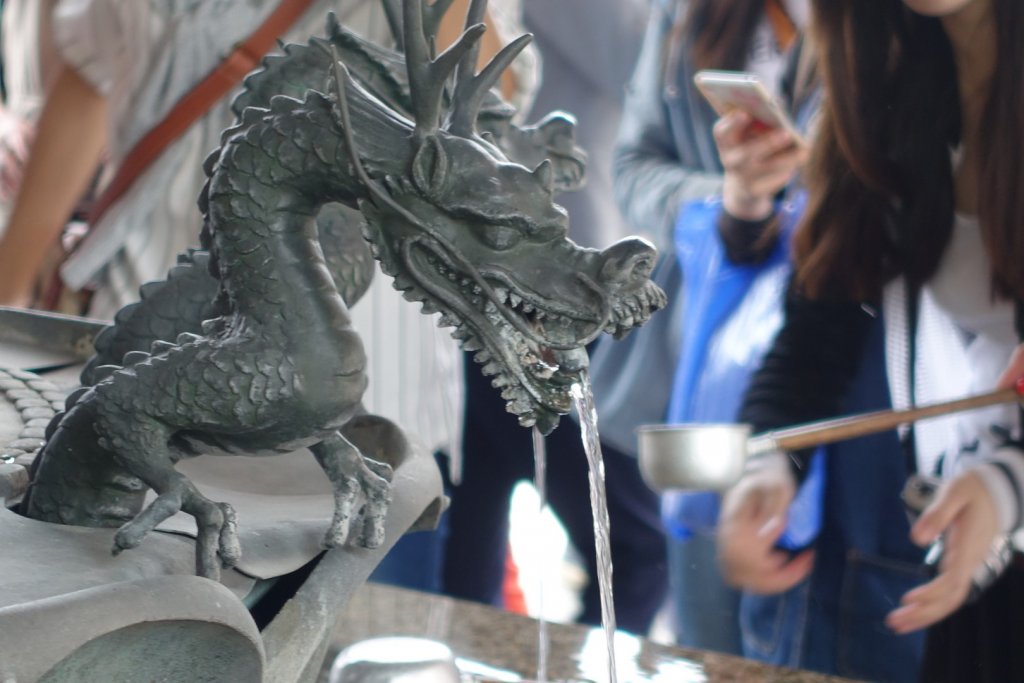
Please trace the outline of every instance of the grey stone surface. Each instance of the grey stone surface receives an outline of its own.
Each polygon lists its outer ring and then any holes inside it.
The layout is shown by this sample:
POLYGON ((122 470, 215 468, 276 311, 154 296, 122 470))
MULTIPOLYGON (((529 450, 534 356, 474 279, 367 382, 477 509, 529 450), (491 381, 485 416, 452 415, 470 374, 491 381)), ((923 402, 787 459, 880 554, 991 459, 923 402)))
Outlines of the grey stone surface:
MULTIPOLYGON (((357 592, 337 619, 319 681, 325 683, 333 658, 349 644, 383 636, 403 636, 427 638, 443 642, 453 650, 465 672, 492 674, 487 678, 510 681, 536 678, 538 661, 539 623, 533 619, 483 605, 386 586, 368 584, 357 592)), ((732 656, 662 645, 624 632, 617 632, 615 640, 619 679, 623 683, 650 681, 665 683, 841 683, 848 679, 768 665, 732 656)), ((547 672, 549 681, 607 681, 606 648, 602 629, 583 626, 551 623, 547 625, 550 645, 547 672)))
POLYGON ((29 408, 39 408, 37 407, 51 408, 51 403, 37 396, 39 395, 35 395, 31 398, 23 398, 15 401, 15 405, 18 410, 23 410, 29 408))
POLYGON ((20 449, 29 452, 34 451, 43 445, 43 439, 39 437, 29 438, 19 438, 7 444, 8 448, 20 449))
POLYGON ((12 464, 0 463, 0 499, 11 500, 19 496, 24 492, 28 485, 29 481, 27 470, 19 464, 12 464))
POLYGON ((259 632, 243 605, 226 587, 200 577, 179 575, 129 579, 122 582, 90 585, 67 595, 0 608, 0 672, 11 674, 18 683, 82 683, 159 681, 169 683, 219 682, 256 683, 262 680, 263 648, 259 632))
POLYGON ((35 459, 35 453, 27 453, 25 454, 17 455, 14 460, 14 463, 23 467, 29 467, 35 459))

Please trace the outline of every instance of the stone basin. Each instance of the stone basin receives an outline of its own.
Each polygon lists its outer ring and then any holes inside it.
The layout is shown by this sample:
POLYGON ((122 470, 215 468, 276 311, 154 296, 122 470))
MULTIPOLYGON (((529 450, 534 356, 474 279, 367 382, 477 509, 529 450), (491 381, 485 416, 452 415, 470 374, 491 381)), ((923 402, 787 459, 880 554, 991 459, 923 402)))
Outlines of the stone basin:
MULTIPOLYGON (((346 646, 366 639, 389 636, 421 637, 442 642, 450 647, 462 672, 486 677, 490 680, 511 682, 537 678, 538 620, 470 602, 370 583, 354 594, 334 627, 324 668, 317 683, 327 683, 331 661, 346 646)), ((732 656, 663 645, 619 631, 615 641, 620 683, 852 683, 846 679, 762 664, 732 656)), ((579 625, 549 624, 550 654, 547 665, 548 681, 607 681, 606 646, 603 630, 579 625)))

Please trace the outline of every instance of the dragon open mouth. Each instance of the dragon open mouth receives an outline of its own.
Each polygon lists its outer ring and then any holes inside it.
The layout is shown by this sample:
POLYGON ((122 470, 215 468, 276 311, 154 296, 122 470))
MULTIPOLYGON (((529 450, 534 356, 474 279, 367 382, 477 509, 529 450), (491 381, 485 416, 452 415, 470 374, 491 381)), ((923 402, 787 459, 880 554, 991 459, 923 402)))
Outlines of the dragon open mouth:
POLYGON ((368 226, 365 234, 383 271, 394 278, 394 285, 408 301, 421 302, 424 313, 440 313, 440 325, 453 329, 452 336, 473 356, 507 403, 508 410, 517 416, 522 427, 536 426, 547 435, 572 406, 570 390, 590 364, 585 346, 604 332, 620 337, 645 321, 665 303, 665 296, 657 286, 649 282, 627 294, 609 295, 583 272, 576 272, 577 289, 588 300, 584 306, 543 296, 498 266, 476 267, 435 234, 409 237, 390 248, 380 233, 368 226))
POLYGON ((523 426, 536 426, 546 434, 557 426, 560 415, 569 412, 571 404, 570 388, 589 364, 585 344, 605 328, 605 320, 582 320, 571 315, 566 305, 543 301, 535 294, 528 293, 503 273, 488 274, 454 263, 450 253, 422 240, 411 240, 402 251, 407 271, 416 281, 415 286, 405 290, 405 298, 422 301, 425 312, 441 311, 441 325, 453 328, 453 335, 463 349, 474 354, 474 360, 482 365, 481 371, 488 376, 523 426))

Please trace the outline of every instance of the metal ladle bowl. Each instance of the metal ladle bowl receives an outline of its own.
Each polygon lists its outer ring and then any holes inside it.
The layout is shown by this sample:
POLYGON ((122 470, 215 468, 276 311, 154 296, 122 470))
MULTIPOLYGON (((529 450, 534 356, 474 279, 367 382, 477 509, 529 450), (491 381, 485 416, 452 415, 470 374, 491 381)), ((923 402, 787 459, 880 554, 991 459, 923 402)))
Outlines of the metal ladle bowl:
POLYGON ((638 428, 639 467, 645 482, 655 491, 685 490, 696 491, 724 491, 738 481, 750 457, 773 451, 798 451, 834 442, 880 432, 922 419, 1001 404, 1020 401, 1024 393, 1024 378, 1015 387, 975 396, 898 411, 890 410, 867 413, 800 425, 751 436, 751 426, 743 424, 662 425, 645 425, 638 428))

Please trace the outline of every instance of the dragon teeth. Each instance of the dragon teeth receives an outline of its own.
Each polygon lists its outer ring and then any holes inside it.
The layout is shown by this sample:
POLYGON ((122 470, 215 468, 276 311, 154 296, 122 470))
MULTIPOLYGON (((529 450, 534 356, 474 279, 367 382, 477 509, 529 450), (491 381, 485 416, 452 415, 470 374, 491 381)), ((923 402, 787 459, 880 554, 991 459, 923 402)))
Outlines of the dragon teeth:
POLYGON ((511 402, 511 407, 516 414, 527 413, 532 407, 528 399, 520 397, 511 402))
POLYGON ((550 365, 544 364, 539 364, 537 368, 534 369, 534 376, 542 380, 546 380, 551 378, 555 373, 556 369, 550 365))
POLYGON ((528 413, 519 417, 519 423, 521 427, 527 428, 531 428, 535 426, 537 422, 536 418, 532 413, 528 413))

